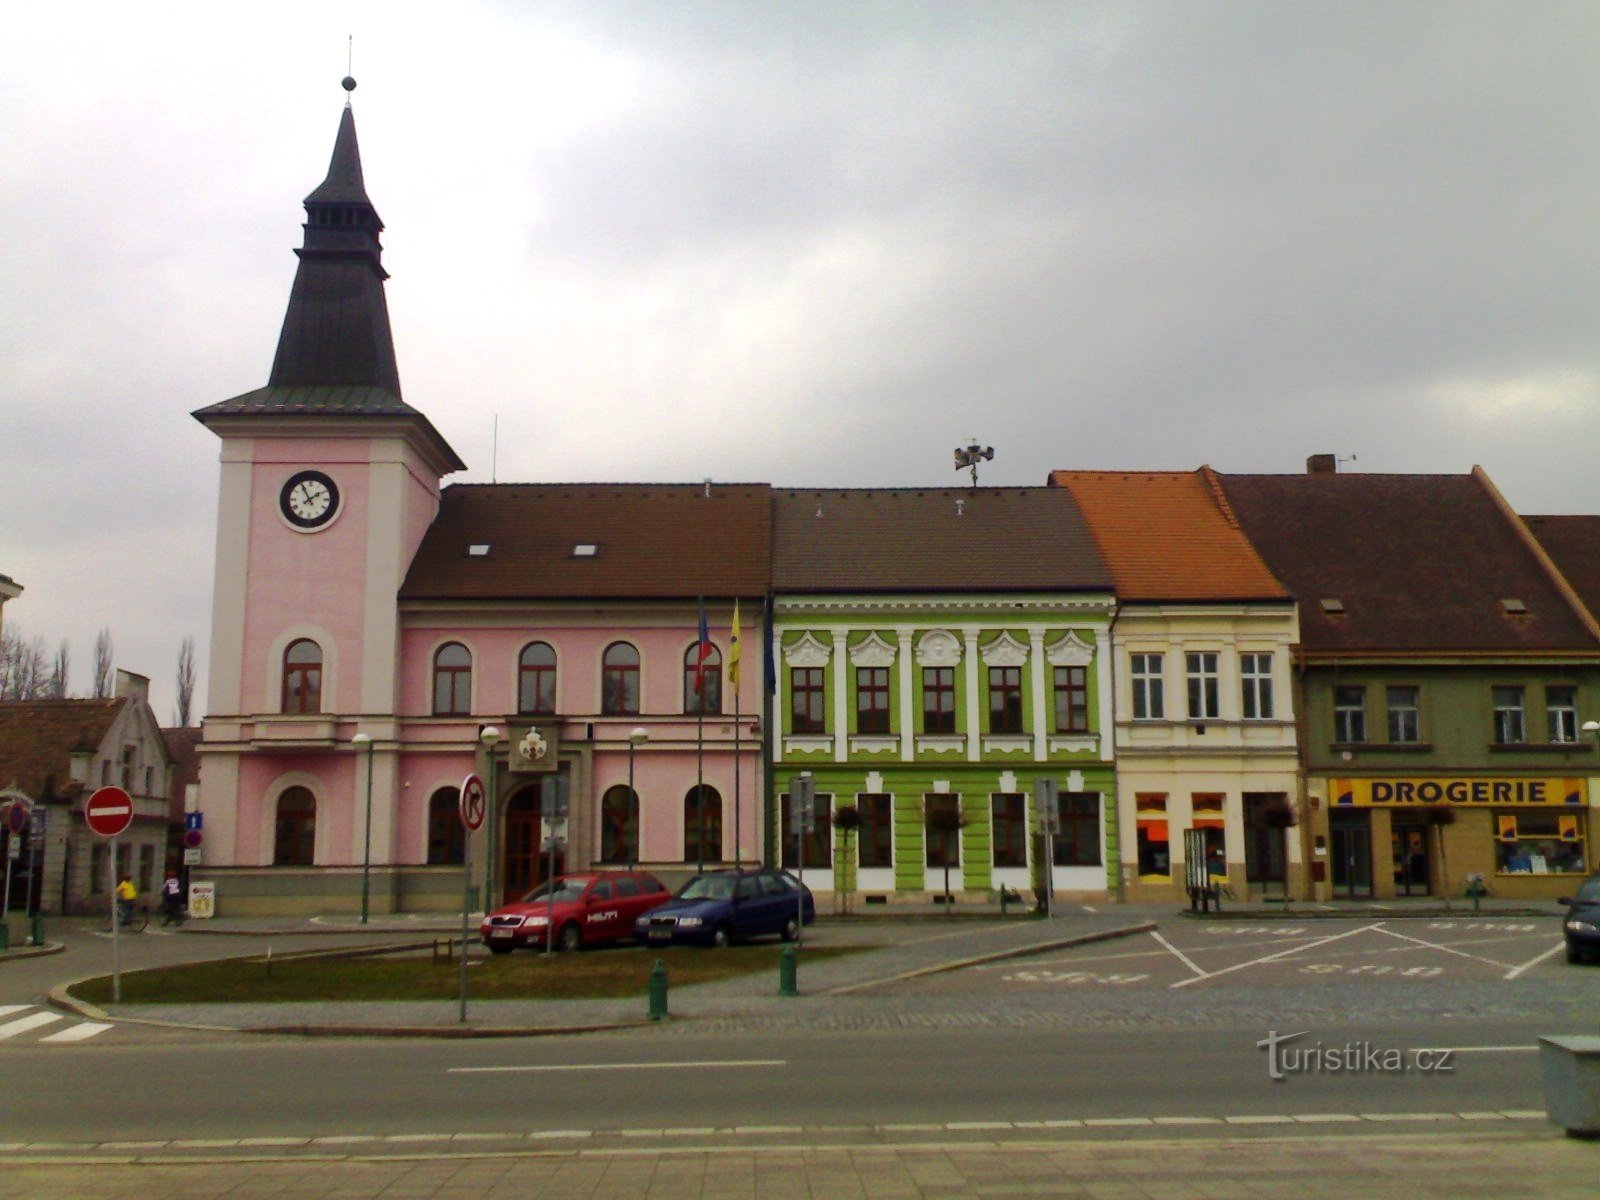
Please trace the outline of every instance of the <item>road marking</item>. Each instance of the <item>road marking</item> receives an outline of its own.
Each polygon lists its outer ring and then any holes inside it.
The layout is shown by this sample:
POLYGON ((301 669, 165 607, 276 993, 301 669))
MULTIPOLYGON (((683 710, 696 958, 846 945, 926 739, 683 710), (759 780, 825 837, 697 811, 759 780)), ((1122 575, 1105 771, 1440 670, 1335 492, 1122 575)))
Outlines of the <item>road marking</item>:
POLYGON ((1158 943, 1175 956, 1198 977, 1202 977, 1207 973, 1199 967, 1186 955, 1175 947, 1158 931, 1152 930, 1151 935, 1158 943))
POLYGON ((1473 961, 1485 963, 1492 966, 1507 968, 1512 965, 1484 957, 1457 950, 1449 946, 1441 945, 1404 934, 1392 929, 1379 927, 1378 931, 1391 937, 1420 946, 1437 950, 1473 961))
POLYGON ((108 1023, 82 1022, 70 1028, 41 1038, 40 1042, 65 1043, 84 1041, 113 1027, 108 1023))
POLYGON ((7 1039, 28 1031, 63 1019, 61 1015, 47 1012, 40 1012, 32 1015, 8 1022, 0 1027, 0 1040, 7 1039))
POLYGON ((446 1073, 515 1073, 633 1070, 712 1069, 787 1066, 787 1060, 709 1060, 678 1062, 645 1062, 601 1064, 541 1065, 502 1065, 482 1067, 460 1067, 448 1068, 446 1073))
POLYGON ((19 1005, 0 1005, 0 1017, 8 1016, 19 1012, 23 1012, 33 1007, 32 1005, 23 1004, 19 1005))
POLYGON ((1289 947, 1277 953, 1220 969, 1216 971, 1176 982, 1169 989, 1176 989, 1233 972, 1280 959, 1304 950, 1309 950, 1369 930, 1382 928, 1381 923, 1372 923, 1299 946, 1289 947))
POLYGON ((1511 970, 1503 979, 1510 980, 1518 977, 1525 971, 1542 961, 1552 956, 1562 949, 1565 941, 1558 941, 1555 945, 1535 958, 1511 970))

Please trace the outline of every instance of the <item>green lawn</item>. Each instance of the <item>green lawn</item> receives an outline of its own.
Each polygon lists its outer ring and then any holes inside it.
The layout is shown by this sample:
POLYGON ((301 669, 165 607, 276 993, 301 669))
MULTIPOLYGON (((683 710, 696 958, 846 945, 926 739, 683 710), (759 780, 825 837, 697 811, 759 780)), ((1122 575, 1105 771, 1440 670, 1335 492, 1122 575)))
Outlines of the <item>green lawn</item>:
MULTIPOLYGON (((218 1003, 453 999, 459 995, 460 961, 423 955, 355 957, 325 955, 256 957, 124 973, 121 982, 122 1003, 218 1003)), ((743 975, 770 974, 776 989, 780 945, 760 944, 723 949, 615 947, 572 954, 547 955, 526 951, 469 960, 469 995, 475 999, 597 999, 645 996, 650 969, 658 959, 667 967, 669 986, 683 986, 743 975)), ((111 1002, 111 980, 108 975, 76 985, 73 995, 94 1005, 111 1002)), ((868 947, 802 948, 799 964, 854 952, 868 947)))

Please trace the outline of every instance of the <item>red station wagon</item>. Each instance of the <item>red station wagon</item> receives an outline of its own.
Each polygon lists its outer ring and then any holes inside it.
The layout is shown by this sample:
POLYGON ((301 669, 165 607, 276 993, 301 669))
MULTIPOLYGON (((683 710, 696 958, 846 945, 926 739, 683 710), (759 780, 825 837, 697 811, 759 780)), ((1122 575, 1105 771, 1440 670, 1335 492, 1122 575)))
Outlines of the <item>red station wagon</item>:
POLYGON ((636 918, 671 898, 671 893, 650 872, 594 871, 557 876, 552 884, 542 884, 518 902, 492 911, 480 924, 481 939, 492 953, 506 953, 518 947, 544 948, 547 944, 564 951, 574 951, 589 945, 633 937, 636 918))

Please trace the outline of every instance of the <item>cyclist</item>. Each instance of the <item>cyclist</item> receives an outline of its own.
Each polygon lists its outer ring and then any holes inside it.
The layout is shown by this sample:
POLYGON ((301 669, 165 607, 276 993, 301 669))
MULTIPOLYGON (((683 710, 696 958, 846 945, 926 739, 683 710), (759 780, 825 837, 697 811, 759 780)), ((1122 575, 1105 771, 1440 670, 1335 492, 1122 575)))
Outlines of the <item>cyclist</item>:
POLYGON ((168 870, 162 889, 162 902, 167 923, 181 924, 183 919, 183 909, 181 893, 181 884, 176 871, 168 870))
POLYGON ((134 904, 137 898, 137 891, 130 877, 124 876, 117 886, 115 893, 118 906, 121 924, 125 927, 131 924, 133 913, 134 904))

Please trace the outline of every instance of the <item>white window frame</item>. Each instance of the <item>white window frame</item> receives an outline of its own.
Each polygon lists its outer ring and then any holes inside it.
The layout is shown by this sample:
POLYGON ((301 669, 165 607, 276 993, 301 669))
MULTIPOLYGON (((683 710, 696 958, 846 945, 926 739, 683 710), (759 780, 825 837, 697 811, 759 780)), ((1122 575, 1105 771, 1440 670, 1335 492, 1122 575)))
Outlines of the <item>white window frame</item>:
POLYGON ((1499 745, 1517 745, 1526 744, 1526 723, 1525 690, 1521 685, 1495 685, 1491 690, 1494 744, 1499 745), (1508 702, 1514 693, 1515 704, 1508 702))
POLYGON ((1135 652, 1130 654, 1130 680, 1132 691, 1132 715, 1134 720, 1156 721, 1165 719, 1164 691, 1164 655, 1159 652, 1135 652))
POLYGON ((1577 687, 1570 685, 1551 685, 1546 687, 1547 732, 1549 743, 1576 743, 1578 739, 1577 687))
POLYGON ((1272 684, 1273 656, 1270 652, 1248 652, 1240 654, 1241 699, 1241 717, 1246 720, 1270 720, 1274 718, 1273 688, 1272 684))
POLYGON ((1190 721, 1215 720, 1220 718, 1220 655, 1214 651, 1186 651, 1185 655, 1187 714, 1190 721))
POLYGON ((1336 744, 1360 744, 1367 742, 1365 711, 1366 689, 1364 685, 1336 685, 1333 693, 1335 725, 1334 738, 1336 744), (1359 692, 1361 698, 1358 704, 1341 704, 1339 697, 1340 690, 1359 692))
POLYGON ((1421 743, 1420 722, 1420 688, 1415 685, 1387 685, 1385 689, 1386 733, 1390 744, 1417 744, 1421 743), (1409 692, 1409 703, 1396 703, 1396 692, 1409 692))

